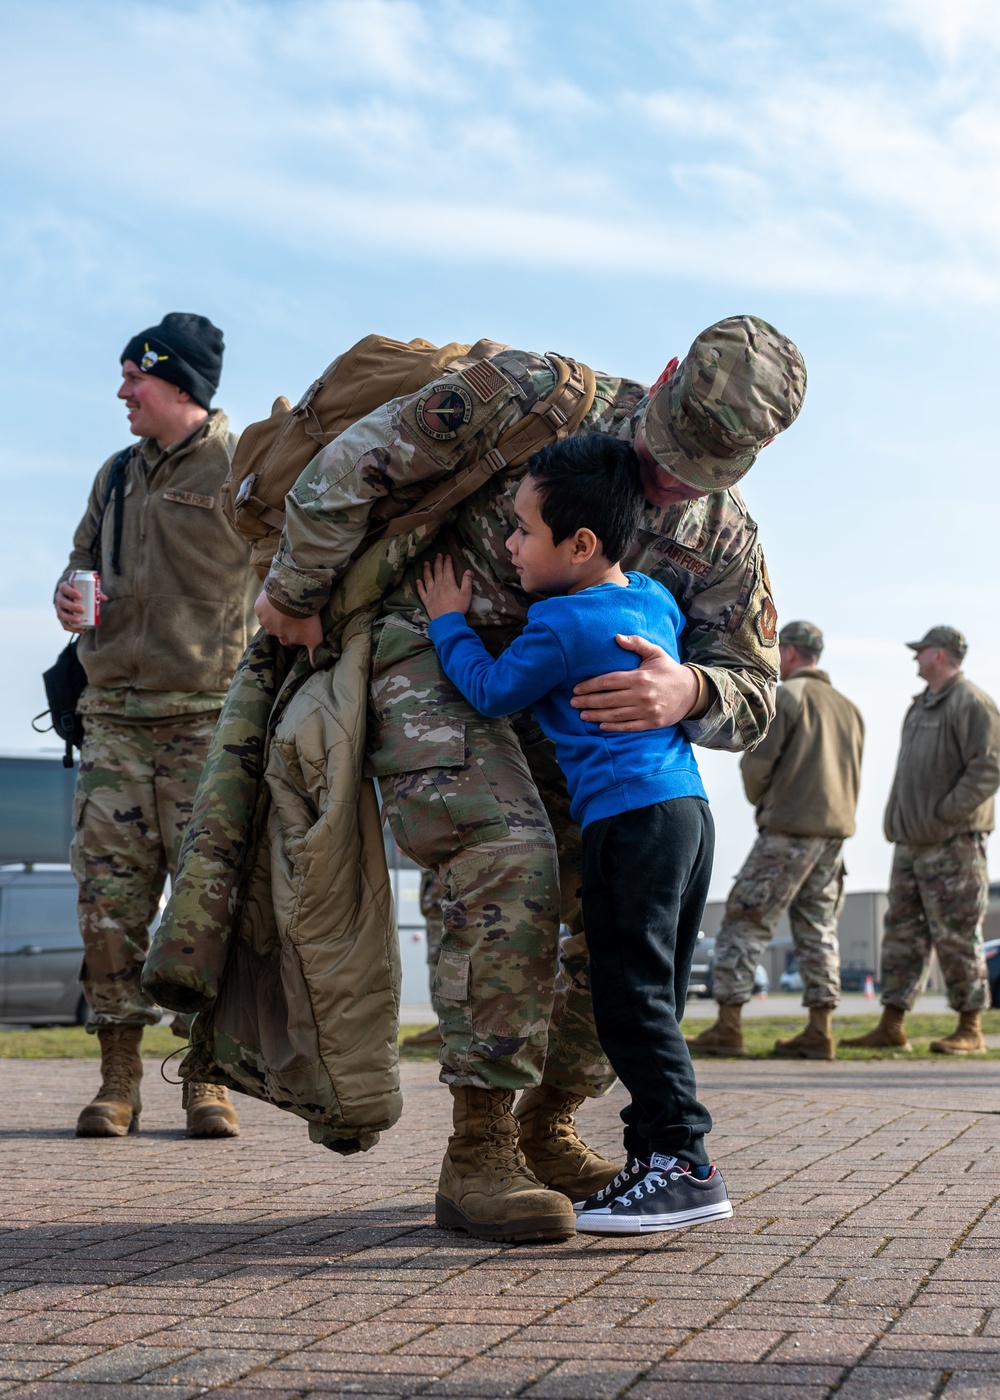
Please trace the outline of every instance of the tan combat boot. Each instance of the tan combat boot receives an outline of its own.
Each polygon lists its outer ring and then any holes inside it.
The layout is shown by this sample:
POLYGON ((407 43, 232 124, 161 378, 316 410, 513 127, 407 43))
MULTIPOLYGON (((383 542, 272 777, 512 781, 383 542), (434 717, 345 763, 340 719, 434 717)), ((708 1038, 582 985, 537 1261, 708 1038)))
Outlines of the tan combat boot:
POLYGON ((908 1040, 904 1026, 905 1010, 888 1005, 883 1007, 880 1022, 873 1030, 862 1036, 841 1039, 839 1043, 841 1048, 897 1048, 908 1052, 913 1049, 908 1040))
POLYGON ((575 1213, 567 1196, 548 1189, 532 1176, 518 1147, 518 1123, 512 1112, 514 1091, 452 1086, 454 1126, 442 1167, 436 1199, 436 1222, 442 1228, 463 1230, 473 1236, 497 1241, 562 1240, 575 1234, 575 1213))
POLYGON ((932 1052, 954 1055, 963 1055, 973 1053, 985 1053, 987 1047, 981 1030, 981 1010, 960 1011, 958 1025, 951 1035, 931 1042, 929 1047, 932 1052))
POLYGON ((402 1047, 424 1049, 440 1049, 443 1041, 439 1025, 435 1025, 406 1037, 400 1042, 402 1047))
POLYGON ((139 1051, 143 1027, 134 1025, 110 1025, 98 1027, 97 1034, 101 1049, 102 1084, 96 1096, 79 1115, 75 1133, 79 1137, 118 1137, 139 1131, 141 1110, 140 1086, 143 1070, 139 1051))
POLYGON ((239 1133, 239 1121, 238 1116, 229 1099, 228 1090, 223 1086, 197 1081, 185 1081, 182 1090, 182 1106, 186 1111, 188 1138, 201 1138, 236 1137, 239 1133))
POLYGON ((720 1003, 718 1009, 718 1020, 697 1036, 685 1040, 689 1049, 694 1054, 718 1057, 745 1057, 741 1021, 742 1003, 720 1003))
POLYGON ((533 1175, 545 1185, 564 1194, 573 1202, 583 1201, 613 1180, 620 1168, 591 1149, 577 1133, 574 1116, 584 1098, 544 1084, 523 1092, 515 1112, 520 1128, 520 1148, 533 1175))
POLYGON ((804 1031, 789 1039, 776 1041, 771 1052, 774 1056, 786 1058, 799 1058, 832 1061, 837 1057, 832 1035, 832 1007, 808 1007, 808 1024, 804 1031))

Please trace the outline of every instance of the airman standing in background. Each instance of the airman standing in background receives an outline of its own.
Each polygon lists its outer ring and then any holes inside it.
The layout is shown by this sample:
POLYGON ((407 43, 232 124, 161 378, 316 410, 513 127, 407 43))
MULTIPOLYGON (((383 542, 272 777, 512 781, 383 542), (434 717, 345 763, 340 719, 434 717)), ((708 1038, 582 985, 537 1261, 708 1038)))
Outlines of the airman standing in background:
POLYGON ((837 927, 844 896, 843 840, 854 834, 864 733, 863 719, 854 704, 832 687, 828 673, 817 667, 824 643, 819 627, 801 620, 784 625, 779 634, 780 674, 775 719, 762 742, 740 760, 746 796, 755 806, 759 835, 733 886, 715 946, 713 994, 719 1005, 718 1021, 687 1043, 694 1053, 723 1056, 743 1055, 741 1012, 752 993, 755 969, 783 914, 788 912, 797 965, 803 981, 803 1005, 809 1010, 809 1024, 801 1034, 775 1044, 773 1054, 790 1058, 835 1059, 831 1016, 840 999, 840 964, 837 927))
POLYGON ((981 931, 989 897, 985 839, 994 826, 994 795, 1000 783, 1000 716, 992 699, 964 676, 961 667, 968 648, 963 634, 948 626, 934 626, 918 641, 906 643, 915 653, 918 672, 927 687, 915 697, 904 720, 899 758, 883 821, 886 838, 895 843, 881 954, 881 1021, 869 1034, 840 1042, 844 1047, 909 1048, 903 1018, 916 1004, 926 983, 932 949, 936 951, 951 1007, 960 1014, 954 1033, 930 1044, 931 1051, 955 1055, 985 1051, 980 1018, 990 999, 981 931))

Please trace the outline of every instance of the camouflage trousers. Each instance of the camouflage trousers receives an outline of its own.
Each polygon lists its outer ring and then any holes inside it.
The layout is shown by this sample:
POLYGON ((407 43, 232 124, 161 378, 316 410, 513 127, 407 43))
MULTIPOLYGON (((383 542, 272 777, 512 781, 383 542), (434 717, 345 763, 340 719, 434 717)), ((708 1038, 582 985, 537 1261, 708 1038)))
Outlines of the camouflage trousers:
POLYGON ((803 980, 803 1005, 807 1007, 836 1007, 840 1000, 840 963, 837 927, 844 900, 844 869, 841 838, 797 836, 761 830, 730 892, 715 947, 713 995, 718 1003, 743 1004, 751 998, 755 969, 783 914, 788 913, 797 966, 803 980))
POLYGON ((926 984, 932 948, 936 951, 951 1007, 958 1012, 982 1009, 990 1004, 983 945, 982 928, 988 900, 988 878, 985 834, 962 833, 945 842, 927 846, 895 844, 881 953, 881 1004, 909 1011, 915 1006, 926 984))
POLYGON ((110 1024, 151 1024, 159 1021, 160 1010, 142 989, 140 979, 149 941, 149 926, 155 915, 168 872, 172 876, 217 717, 216 713, 128 724, 108 717, 85 716, 85 735, 74 802, 74 834, 70 851, 71 865, 79 886, 78 909, 84 953, 81 981, 91 1012, 91 1027, 110 1024))
POLYGON ((423 870, 419 890, 419 907, 426 924, 427 956, 429 982, 432 996, 443 933, 443 922, 441 903, 444 893, 436 873, 428 870, 423 870))
POLYGON ((552 748, 531 716, 491 720, 479 714, 448 681, 427 638, 391 617, 378 633, 371 691, 368 761, 379 782, 385 812, 399 847, 440 882, 441 944, 432 977, 432 1000, 443 1032, 442 1079, 449 1084, 520 1089, 542 1082, 589 1097, 604 1093, 615 1080, 595 1031, 589 985, 589 965, 580 914, 580 831, 570 818, 565 784, 552 748), (560 919, 569 926, 569 936, 560 939, 560 919))

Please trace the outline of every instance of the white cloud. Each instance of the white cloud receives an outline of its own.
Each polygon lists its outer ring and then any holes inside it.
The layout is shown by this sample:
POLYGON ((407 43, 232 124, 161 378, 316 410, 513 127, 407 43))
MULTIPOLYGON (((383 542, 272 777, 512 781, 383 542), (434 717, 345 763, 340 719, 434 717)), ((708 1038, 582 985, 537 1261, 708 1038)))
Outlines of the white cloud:
MULTIPOLYGON (((372 250, 425 259, 581 267, 601 257, 657 275, 708 278, 733 285, 896 299, 994 301, 1000 297, 1000 108, 991 83, 970 78, 958 94, 950 57, 997 37, 992 6, 957 0, 945 21, 923 0, 890 0, 883 12, 854 10, 858 31, 823 50, 823 24, 833 27, 837 6, 818 5, 813 18, 820 44, 805 64, 798 29, 749 24, 731 3, 694 7, 666 25, 657 9, 635 3, 629 15, 645 19, 649 41, 669 39, 682 80, 651 90, 641 82, 661 69, 636 61, 600 85, 583 83, 544 30, 543 17, 515 2, 488 13, 464 0, 426 5, 404 0, 296 0, 275 7, 256 0, 197 0, 183 7, 102 0, 87 10, 46 1, 15 5, 0 100, 20 135, 6 156, 15 181, 38 177, 75 190, 80 207, 138 207, 173 217, 190 214, 293 249, 366 257, 372 250), (916 75, 889 51, 900 29, 927 46, 926 75, 916 75), (37 63, 39 13, 48 15, 44 66, 37 63), (130 79, 122 89, 124 74, 148 73, 147 91, 130 79)), ((31 256, 12 250, 22 269, 31 256)))
POLYGON ((928 53, 953 65, 971 55, 986 58, 990 50, 1000 49, 1000 10, 994 0, 923 0, 888 0, 885 10, 888 19, 918 37, 928 53))

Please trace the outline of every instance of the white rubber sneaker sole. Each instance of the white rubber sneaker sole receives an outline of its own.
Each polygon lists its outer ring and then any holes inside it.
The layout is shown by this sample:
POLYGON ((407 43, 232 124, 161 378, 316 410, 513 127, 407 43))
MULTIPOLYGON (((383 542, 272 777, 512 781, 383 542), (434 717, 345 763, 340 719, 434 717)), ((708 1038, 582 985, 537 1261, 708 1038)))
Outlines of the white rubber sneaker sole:
POLYGON ((635 1234, 650 1233, 682 1228, 719 1219, 729 1218, 733 1216, 732 1204, 728 1200, 685 1211, 644 1216, 620 1214, 616 1215, 609 1211, 590 1211, 577 1216, 577 1231, 583 1233, 610 1234, 635 1234))

